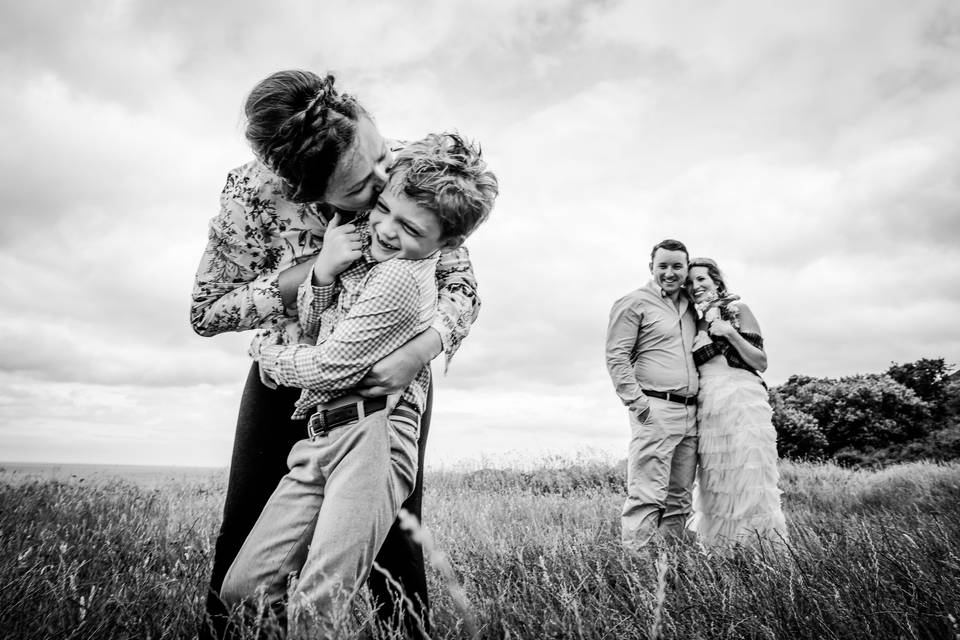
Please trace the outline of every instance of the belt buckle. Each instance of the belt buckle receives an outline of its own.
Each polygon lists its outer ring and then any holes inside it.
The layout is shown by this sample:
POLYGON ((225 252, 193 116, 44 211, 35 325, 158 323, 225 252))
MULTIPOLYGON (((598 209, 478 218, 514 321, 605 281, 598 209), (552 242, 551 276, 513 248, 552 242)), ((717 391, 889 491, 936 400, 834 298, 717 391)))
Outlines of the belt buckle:
POLYGON ((307 429, 309 437, 314 438, 327 434, 329 430, 326 428, 325 421, 325 416, 326 410, 318 410, 308 419, 307 429))

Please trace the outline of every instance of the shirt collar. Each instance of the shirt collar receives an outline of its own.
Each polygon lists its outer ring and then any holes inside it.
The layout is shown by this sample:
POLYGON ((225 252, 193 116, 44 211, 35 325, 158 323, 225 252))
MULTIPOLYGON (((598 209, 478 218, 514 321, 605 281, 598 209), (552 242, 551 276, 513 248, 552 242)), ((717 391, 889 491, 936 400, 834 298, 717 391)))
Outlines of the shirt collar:
MULTIPOLYGON (((655 280, 651 279, 648 283, 647 286, 650 290, 659 295, 660 298, 666 300, 670 296, 657 284, 655 280)), ((681 302, 685 300, 688 302, 693 302, 685 288, 682 288, 680 292, 679 301, 681 302)))
POLYGON ((357 218, 354 222, 357 226, 361 242, 361 251, 362 257, 368 264, 376 264, 376 260, 374 260, 370 251, 371 245, 371 234, 366 218, 366 213, 358 214, 357 218))

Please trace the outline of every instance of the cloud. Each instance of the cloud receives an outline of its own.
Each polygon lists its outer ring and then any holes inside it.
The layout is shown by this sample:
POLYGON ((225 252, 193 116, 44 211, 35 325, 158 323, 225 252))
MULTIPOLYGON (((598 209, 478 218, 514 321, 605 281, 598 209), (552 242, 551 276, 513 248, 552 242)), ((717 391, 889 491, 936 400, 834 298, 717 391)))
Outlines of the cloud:
POLYGON ((683 239, 694 253, 714 256, 761 321, 770 354, 772 384, 794 373, 842 375, 930 356, 960 362, 959 298, 949 284, 960 276, 960 124, 959 10, 949 2, 813 2, 791 11, 755 0, 705 6, 691 2, 428 2, 410 6, 367 0, 342 6, 290 1, 266 15, 251 1, 232 6, 102 1, 62 6, 46 1, 5 6, 0 14, 0 120, 1 271, 0 316, 0 444, 18 457, 181 460, 177 438, 200 437, 204 444, 188 455, 224 463, 247 363, 245 334, 200 339, 187 326, 191 282, 226 173, 251 157, 241 137, 241 104, 253 84, 275 69, 296 67, 336 71, 340 87, 361 97, 386 135, 412 139, 432 130, 456 129, 479 141, 502 186, 494 216, 468 242, 480 284, 481 316, 439 386, 431 456, 454 460, 482 452, 597 446, 612 453, 625 446, 625 421, 603 364, 603 341, 611 302, 647 281, 648 248, 666 236, 683 239), (75 423, 75 452, 59 446, 55 434, 75 423), (132 429, 153 419, 165 427, 132 429))
POLYGON ((72 319, 60 320, 43 317, 25 318, 0 318, 0 330, 7 339, 0 348, 0 370, 24 375, 36 380, 68 382, 88 382, 106 385, 177 386, 234 380, 237 372, 249 367, 237 339, 231 341, 233 353, 218 349, 199 348, 199 337, 194 345, 184 340, 165 339, 146 331, 124 334, 111 327, 78 322, 72 319))
POLYGON ((448 388, 443 380, 437 384, 434 413, 428 443, 427 464, 437 466, 476 463, 481 455, 488 457, 494 466, 500 466, 509 461, 543 459, 553 455, 572 455, 586 451, 611 457, 623 457, 629 437, 627 415, 608 385, 592 383, 575 394, 549 388, 548 384, 535 385, 531 388, 517 388, 507 384, 493 386, 481 390, 448 388))
POLYGON ((172 464, 194 466, 224 465, 228 461, 232 421, 223 425, 223 417, 232 414, 235 420, 241 382, 239 378, 223 385, 190 385, 161 389, 140 387, 136 385, 111 386, 83 383, 33 382, 14 375, 0 373, 0 446, 7 461, 50 461, 101 464, 172 464))

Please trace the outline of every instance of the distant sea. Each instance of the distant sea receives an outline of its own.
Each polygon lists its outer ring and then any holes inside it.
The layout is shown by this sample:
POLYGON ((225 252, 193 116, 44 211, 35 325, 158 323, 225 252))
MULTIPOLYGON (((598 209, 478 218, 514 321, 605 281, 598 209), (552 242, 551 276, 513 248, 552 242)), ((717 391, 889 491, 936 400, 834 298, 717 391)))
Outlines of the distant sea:
POLYGON ((226 480, 227 469, 222 467, 197 467, 134 465, 114 465, 39 463, 0 462, 0 482, 17 484, 35 480, 55 480, 79 482, 101 482, 119 479, 145 485, 161 484, 169 479, 202 481, 211 480, 226 480))

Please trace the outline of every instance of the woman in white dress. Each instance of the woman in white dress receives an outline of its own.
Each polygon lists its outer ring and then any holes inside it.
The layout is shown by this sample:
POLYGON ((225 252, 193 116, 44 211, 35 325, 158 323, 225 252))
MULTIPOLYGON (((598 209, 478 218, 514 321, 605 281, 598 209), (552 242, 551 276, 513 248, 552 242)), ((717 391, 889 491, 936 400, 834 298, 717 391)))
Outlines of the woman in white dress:
POLYGON ((753 544, 762 538, 777 543, 785 542, 787 534, 778 485, 776 433, 771 421, 772 413, 766 388, 759 374, 766 369, 767 361, 759 326, 750 309, 728 293, 721 273, 713 259, 697 258, 690 262, 688 288, 701 316, 693 356, 699 370, 700 386, 698 398, 699 442, 699 464, 693 499, 694 514, 689 525, 706 547, 753 544))

